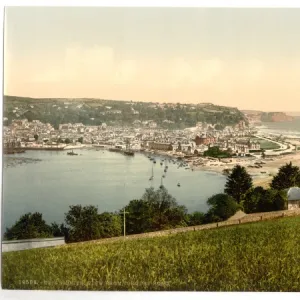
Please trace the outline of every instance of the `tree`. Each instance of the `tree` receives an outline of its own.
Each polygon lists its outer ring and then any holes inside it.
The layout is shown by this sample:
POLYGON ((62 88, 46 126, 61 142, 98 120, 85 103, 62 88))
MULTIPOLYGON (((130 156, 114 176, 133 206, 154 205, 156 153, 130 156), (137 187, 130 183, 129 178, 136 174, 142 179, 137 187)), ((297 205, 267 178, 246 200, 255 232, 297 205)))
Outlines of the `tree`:
POLYGON ((285 191, 281 190, 280 191, 276 190, 273 197, 273 204, 274 210, 286 210, 287 208, 288 201, 287 197, 287 193, 285 191))
POLYGON ((188 224, 189 226, 193 226, 200 225, 204 223, 205 215, 203 212, 196 211, 194 212, 193 213, 188 215, 188 224))
POLYGON ((147 202, 151 216, 151 230, 161 230, 173 227, 179 226, 186 226, 186 220, 185 220, 187 209, 183 206, 179 206, 176 200, 173 196, 168 193, 167 189, 163 185, 163 187, 157 190, 156 191, 152 188, 147 189, 142 198, 143 201, 147 202))
POLYGON ((278 190, 270 189, 266 190, 261 187, 257 187, 248 191, 243 202, 243 205, 245 213, 249 213, 266 212, 282 210, 286 209, 287 205, 287 193, 282 190, 278 190))
POLYGON ((207 150, 203 152, 204 156, 216 157, 216 158, 220 157, 221 158, 226 158, 231 157, 230 153, 228 151, 224 151, 220 150, 218 146, 215 146, 211 147, 207 150))
POLYGON ((66 138, 65 141, 66 144, 70 144, 71 142, 72 141, 68 138, 66 138))
MULTIPOLYGON (((124 208, 128 213, 126 216, 126 233, 130 234, 161 230, 171 228, 187 226, 187 210, 184 206, 178 205, 175 198, 169 194, 165 187, 163 185, 161 189, 155 190, 152 188, 147 189, 141 199, 137 200, 133 200, 124 208)), ((122 213, 121 209, 120 213, 122 213)))
MULTIPOLYGON (((147 202, 140 199, 138 200, 131 200, 127 206, 125 207, 126 213, 127 211, 126 218, 126 233, 129 234, 136 234, 146 232, 150 230, 151 226, 151 218, 152 220, 150 208, 147 202)), ((123 211, 121 209, 120 214, 123 217, 122 213, 123 211)))
POLYGON ((207 200, 207 203, 210 207, 207 214, 205 215, 205 219, 206 223, 222 221, 226 220, 237 212, 240 208, 240 207, 234 199, 230 196, 226 194, 220 193, 222 194, 218 194, 214 195, 207 200))
POLYGON ((37 141, 39 136, 36 134, 34 134, 34 138, 36 142, 37 141))
POLYGON ((243 204, 244 212, 248 214, 249 213, 254 213, 262 211, 263 201, 265 200, 266 190, 263 188, 259 186, 251 189, 246 193, 244 200, 242 203, 243 204))
POLYGON ((252 179, 250 175, 249 175, 244 167, 239 165, 236 165, 232 170, 230 175, 227 178, 227 180, 225 186, 225 193, 231 196, 236 200, 238 204, 241 203, 242 200, 248 190, 252 188, 252 179))
POLYGON ((93 206, 87 206, 83 207, 80 205, 76 205, 74 206, 70 206, 69 212, 65 214, 65 219, 66 223, 69 227, 70 237, 70 241, 74 242, 85 241, 94 239, 98 239, 101 237, 100 230, 99 222, 98 211, 97 207, 93 206))
POLYGON ((66 242, 69 241, 69 230, 63 223, 61 224, 60 225, 55 222, 53 223, 51 223, 51 230, 54 237, 65 237, 65 240, 66 242))
POLYGON ((123 230, 122 227, 122 222, 120 214, 105 212, 99 215, 100 231, 101 238, 107 238, 121 235, 123 230))
POLYGON ((33 213, 28 213, 20 217, 20 219, 11 227, 6 229, 4 236, 4 238, 8 240, 23 239, 40 238, 44 238, 53 237, 52 231, 50 226, 46 224, 45 220, 43 220, 42 214, 38 212, 33 213))
POLYGON ((85 241, 103 238, 107 238, 115 236, 120 236, 122 232, 122 225, 121 218, 118 214, 105 212, 101 214, 98 214, 98 208, 94 206, 86 206, 76 205, 74 206, 70 206, 70 210, 65 216, 65 220, 68 227, 65 227, 62 223, 60 230, 66 238, 67 241, 74 242, 85 241))
POLYGON ((83 137, 79 137, 81 138, 78 138, 78 143, 79 141, 82 145, 83 141, 83 137))
POLYGON ((277 174, 273 179, 270 185, 272 189, 281 190, 285 189, 296 186, 300 187, 300 171, 299 167, 295 166, 292 165, 292 162, 289 163, 279 168, 279 170, 277 174))

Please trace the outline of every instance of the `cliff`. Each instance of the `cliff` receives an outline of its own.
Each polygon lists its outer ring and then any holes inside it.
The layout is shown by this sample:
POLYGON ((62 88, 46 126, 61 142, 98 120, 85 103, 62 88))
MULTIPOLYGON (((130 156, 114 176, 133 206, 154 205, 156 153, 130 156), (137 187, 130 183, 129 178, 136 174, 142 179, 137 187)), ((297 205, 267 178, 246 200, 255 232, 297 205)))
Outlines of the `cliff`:
POLYGON ((290 121, 294 120, 294 117, 283 112, 266 112, 251 110, 242 110, 242 112, 248 121, 253 123, 254 122, 279 122, 290 121))
POLYGON ((285 113, 281 112, 271 112, 267 113, 263 113, 261 116, 261 121, 266 122, 278 122, 291 121, 295 118, 294 117, 286 115, 285 113))

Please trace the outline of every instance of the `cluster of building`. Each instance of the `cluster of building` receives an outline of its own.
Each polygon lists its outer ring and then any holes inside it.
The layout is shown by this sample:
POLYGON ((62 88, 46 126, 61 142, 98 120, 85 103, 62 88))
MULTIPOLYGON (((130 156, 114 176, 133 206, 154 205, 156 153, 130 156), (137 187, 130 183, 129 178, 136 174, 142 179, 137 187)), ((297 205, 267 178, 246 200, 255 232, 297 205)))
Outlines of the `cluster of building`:
POLYGON ((252 130, 242 123, 232 127, 228 126, 221 130, 216 130, 214 125, 208 124, 198 123, 196 127, 182 130, 176 130, 158 129, 154 121, 144 121, 147 126, 115 127, 108 126, 104 123, 99 126, 88 126, 81 123, 70 124, 61 124, 57 130, 50 124, 45 124, 37 120, 30 122, 26 119, 22 120, 13 120, 10 126, 4 126, 4 147, 17 144, 21 147, 37 147, 61 144, 73 144, 80 143, 87 144, 126 147, 130 140, 130 147, 134 150, 139 150, 144 149, 156 151, 165 151, 180 152, 184 154, 197 154, 202 153, 212 146, 217 146, 222 150, 229 150, 233 153, 240 155, 246 155, 252 150, 260 151, 260 144, 251 140, 252 130))

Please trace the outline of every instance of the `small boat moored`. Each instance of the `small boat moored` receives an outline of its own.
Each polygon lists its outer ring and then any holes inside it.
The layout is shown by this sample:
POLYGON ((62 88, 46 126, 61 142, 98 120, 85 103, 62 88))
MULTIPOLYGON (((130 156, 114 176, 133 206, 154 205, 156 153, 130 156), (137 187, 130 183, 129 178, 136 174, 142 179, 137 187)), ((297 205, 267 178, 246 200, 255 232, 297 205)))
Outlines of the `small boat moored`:
POLYGON ((74 156, 75 154, 75 156, 79 154, 76 153, 72 150, 71 152, 67 152, 67 156, 68 155, 74 156))

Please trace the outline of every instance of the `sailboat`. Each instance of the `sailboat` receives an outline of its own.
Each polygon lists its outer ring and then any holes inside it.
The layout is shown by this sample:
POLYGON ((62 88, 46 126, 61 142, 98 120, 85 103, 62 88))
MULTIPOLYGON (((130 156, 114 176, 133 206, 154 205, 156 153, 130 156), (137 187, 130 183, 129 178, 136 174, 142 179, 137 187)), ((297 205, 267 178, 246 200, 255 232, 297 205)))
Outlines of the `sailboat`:
POLYGON ((152 181, 154 177, 153 168, 153 164, 152 167, 152 174, 149 180, 152 181))
POLYGON ((163 176, 161 179, 161 182, 160 189, 164 188, 163 187, 163 176))

